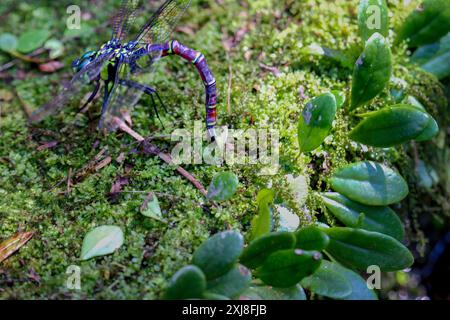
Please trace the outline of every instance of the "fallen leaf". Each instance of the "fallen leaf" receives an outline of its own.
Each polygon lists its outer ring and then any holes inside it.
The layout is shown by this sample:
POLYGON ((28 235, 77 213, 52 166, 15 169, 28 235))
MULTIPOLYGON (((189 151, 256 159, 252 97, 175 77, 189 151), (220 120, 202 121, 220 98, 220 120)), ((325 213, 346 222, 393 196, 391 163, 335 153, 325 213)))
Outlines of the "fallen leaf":
POLYGON ((34 234, 33 232, 21 232, 16 234, 10 238, 0 243, 0 262, 4 261, 5 260, 14 253, 18 250, 30 240, 34 234))
POLYGON ((273 74, 277 77, 279 77, 281 74, 280 70, 276 67, 270 66, 268 66, 262 63, 259 64, 260 68, 273 74))
POLYGON ((39 65, 39 69, 41 72, 48 73, 53 73, 60 69, 64 68, 64 64, 59 61, 51 61, 43 64, 41 64, 39 65))
POLYGON ((49 142, 39 146, 37 149, 38 152, 44 151, 45 150, 50 149, 58 145, 59 142, 57 141, 52 141, 50 142, 49 142))
POLYGON ((129 179, 121 176, 116 179, 111 188, 110 192, 108 196, 109 197, 111 201, 115 201, 122 190, 122 187, 128 185, 129 183, 129 179))
POLYGON ((95 170, 98 171, 102 169, 111 163, 112 159, 110 156, 108 156, 101 161, 95 166, 95 170))

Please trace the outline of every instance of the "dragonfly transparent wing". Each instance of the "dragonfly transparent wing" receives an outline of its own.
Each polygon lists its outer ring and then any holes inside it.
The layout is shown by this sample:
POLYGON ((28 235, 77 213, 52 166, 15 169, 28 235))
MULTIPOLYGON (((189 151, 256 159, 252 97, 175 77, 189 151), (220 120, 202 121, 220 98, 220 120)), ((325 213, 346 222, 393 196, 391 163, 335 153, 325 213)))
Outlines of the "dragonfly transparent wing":
MULTIPOLYGON (((144 26, 141 29, 134 41, 142 45, 153 44, 157 45, 162 44, 168 40, 175 27, 190 5, 192 0, 166 0, 144 26)), ((153 68, 154 63, 159 60, 162 54, 162 51, 158 50, 157 51, 153 51, 148 55, 140 59, 137 63, 139 67, 138 73, 151 72, 153 68)))
POLYGON ((156 12, 146 24, 141 29, 134 41, 147 44, 159 44, 167 41, 180 19, 184 14, 190 5, 192 0, 167 0, 156 12))
POLYGON ((102 69, 105 62, 112 56, 108 54, 100 56, 75 75, 69 84, 63 87, 61 91, 57 96, 37 110, 30 116, 29 121, 32 123, 37 123, 41 121, 46 117, 59 111, 69 102, 80 96, 80 94, 87 85, 94 80, 97 79, 102 69))
POLYGON ((129 32, 133 24, 134 24, 141 1, 139 0, 122 0, 121 6, 117 13, 112 20, 113 33, 112 38, 121 41, 121 42, 126 39, 129 32))

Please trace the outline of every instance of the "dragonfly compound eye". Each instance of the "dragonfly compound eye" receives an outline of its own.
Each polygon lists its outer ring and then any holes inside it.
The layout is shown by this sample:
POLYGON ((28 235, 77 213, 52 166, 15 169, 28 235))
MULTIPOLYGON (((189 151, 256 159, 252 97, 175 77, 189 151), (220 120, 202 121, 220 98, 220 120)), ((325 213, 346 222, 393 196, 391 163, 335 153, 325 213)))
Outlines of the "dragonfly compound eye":
POLYGON ((95 59, 96 53, 96 51, 90 51, 83 54, 81 58, 74 61, 73 60, 72 67, 75 71, 75 72, 79 72, 91 62, 95 59))

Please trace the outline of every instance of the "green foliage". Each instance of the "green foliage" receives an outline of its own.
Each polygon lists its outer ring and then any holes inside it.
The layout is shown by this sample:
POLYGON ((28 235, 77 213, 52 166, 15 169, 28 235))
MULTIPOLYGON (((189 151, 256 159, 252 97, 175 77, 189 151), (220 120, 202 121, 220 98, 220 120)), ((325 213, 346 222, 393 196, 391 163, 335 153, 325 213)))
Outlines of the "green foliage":
POLYGON ((225 274, 219 277, 212 280, 208 281, 207 286, 207 292, 220 295, 227 297, 234 298, 240 297, 238 296, 246 290, 247 290, 250 285, 252 278, 251 272, 248 269, 241 265, 237 265, 225 274))
POLYGON ((411 266, 414 261, 413 256, 406 247, 392 237, 379 233, 359 229, 336 227, 323 230, 330 238, 330 242, 327 248, 327 252, 344 265, 356 270, 365 271, 370 266, 374 265, 379 266, 382 271, 392 271, 401 270, 411 266))
POLYGON ((272 225, 272 216, 271 211, 269 206, 273 202, 275 194, 272 190, 266 189, 262 189, 258 194, 257 199, 259 213, 252 219, 251 226, 251 235, 250 237, 252 241, 270 232, 272 225))
POLYGON ((280 250, 290 249, 294 247, 296 239, 292 233, 286 232, 278 232, 276 233, 271 233, 263 236, 251 242, 247 248, 243 252, 240 258, 240 262, 246 266, 250 268, 254 269, 262 265, 267 258, 269 256, 273 253, 280 250))
POLYGON ((324 260, 317 271, 312 275, 302 280, 302 285, 306 288, 318 295, 334 299, 351 300, 376 300, 377 297, 373 290, 368 289, 366 281, 356 273, 342 266, 335 262, 331 262, 324 260))
POLYGON ((339 109, 343 107, 346 101, 346 96, 344 92, 336 90, 331 91, 331 93, 335 96, 336 102, 336 108, 339 109))
POLYGON ((155 194, 152 194, 151 197, 150 202, 149 200, 145 207, 146 208, 142 208, 141 212, 144 216, 158 220, 163 222, 167 222, 163 218, 161 209, 158 198, 155 194))
POLYGON ((303 110, 299 120, 298 129, 298 135, 300 150, 302 152, 312 151, 321 145, 331 129, 336 112, 336 100, 334 95, 330 93, 326 93, 319 96, 307 103, 303 110))
POLYGON ((22 34, 19 38, 17 44, 17 51, 24 53, 29 53, 43 46, 44 44, 49 38, 51 34, 50 31, 43 29, 37 29, 35 30, 31 30, 22 34))
POLYGON ((446 0, 425 0, 416 10, 411 13, 399 29, 396 41, 399 42, 409 39, 409 45, 412 47, 416 47, 434 42, 445 35, 450 31, 450 3, 446 0))
POLYGON ((306 295, 303 289, 299 284, 290 288, 275 288, 267 286, 255 286, 248 289, 242 294, 241 298, 245 300, 306 300, 306 295))
POLYGON ((257 269, 255 273, 265 284, 281 288, 287 288, 295 285, 304 278, 312 274, 320 265, 323 256, 318 251, 306 251, 299 249, 289 249, 275 252, 266 259, 262 266, 257 269))
POLYGON ((7 52, 11 52, 16 50, 17 46, 17 38, 13 35, 9 33, 5 33, 0 35, 0 50, 6 51, 7 52))
POLYGON ((241 234, 235 231, 226 231, 215 235, 210 238, 199 247, 195 252, 192 259, 192 263, 200 268, 205 274, 207 279, 210 280, 223 275, 231 269, 241 254, 243 249, 243 238, 241 234))
POLYGON ((353 201, 337 193, 323 193, 322 197, 327 208, 338 220, 348 227, 366 229, 364 230, 373 231, 386 234, 395 238, 400 241, 403 240, 405 232, 401 221, 394 211, 390 207, 371 206, 363 205, 353 201))
POLYGON ((119 227, 115 226, 101 226, 94 229, 87 233, 83 241, 80 259, 83 260, 88 260, 95 257, 111 254, 123 245, 124 239, 123 232, 119 227))
POLYGON ((447 35, 441 38, 439 42, 422 46, 415 51, 411 58, 411 61, 417 63, 425 70, 435 75, 439 79, 443 79, 450 76, 450 32, 447 35))
POLYGON ((368 39, 364 50, 356 62, 353 75, 351 101, 350 110, 354 110, 360 106, 365 104, 381 93, 388 83, 392 73, 392 62, 391 51, 387 42, 384 37, 377 33, 375 33, 368 39))
POLYGON ((295 233, 296 241, 295 247, 300 249, 307 250, 313 250, 320 251, 325 250, 329 243, 329 237, 322 231, 318 227, 314 226, 309 226, 301 229, 295 233))
POLYGON ((235 174, 231 172, 222 172, 214 177, 210 185, 208 192, 208 199, 216 201, 221 202, 231 199, 236 192, 238 187, 239 181, 235 174))
MULTIPOLYGON (((366 114, 364 120, 359 123, 357 127, 353 129, 349 136, 353 140, 370 146, 379 147, 390 147, 404 143, 414 139, 422 135, 428 126, 432 126, 435 122, 428 114, 407 105, 394 105, 396 106, 386 107, 380 110, 366 114)), ((436 135, 436 132, 427 130, 422 139, 428 137, 432 134, 436 135)), ((432 131, 434 128, 430 128, 432 131)))
POLYGON ((334 264, 324 260, 320 266, 314 274, 306 278, 301 281, 301 285, 305 288, 318 295, 334 299, 343 299, 348 296, 352 293, 352 288, 350 283, 343 275, 333 268, 334 264))
POLYGON ((379 163, 368 161, 352 164, 340 169, 331 177, 330 181, 333 189, 350 199, 365 205, 374 206, 386 206, 403 200, 408 194, 409 190, 405 180, 395 171, 379 163))
POLYGON ((170 300, 195 299, 202 298, 204 293, 206 289, 206 280, 205 276, 201 270, 197 267, 192 265, 188 265, 179 270, 172 278, 169 283, 163 299, 170 300))
POLYGON ((375 32, 380 34, 386 38, 389 34, 389 11, 385 0, 361 0, 359 7, 358 14, 359 32, 362 39, 366 42, 375 32))
MULTIPOLYGON (((25 117, 20 111, 24 103, 33 110, 54 95, 58 83, 71 77, 66 69, 54 75, 43 75, 32 65, 18 61, 6 74, 16 78, 0 89, 0 155, 0 238, 6 238, 24 224, 39 235, 2 264, 8 279, 26 279, 31 267, 41 278, 40 284, 14 281, 4 290, 0 290, 0 299, 36 299, 52 297, 56 299, 159 299, 171 276, 184 265, 190 263, 194 251, 213 232, 227 228, 245 230, 249 240, 254 229, 248 226, 257 213, 264 212, 259 234, 268 236, 272 225, 279 226, 282 216, 270 210, 271 201, 258 210, 252 198, 261 188, 270 187, 278 193, 274 203, 286 208, 306 226, 317 219, 333 225, 341 224, 325 213, 323 204, 313 190, 328 191, 326 180, 336 169, 352 162, 369 159, 399 168, 410 184, 418 181, 408 169, 414 162, 408 145, 387 150, 367 148, 349 141, 348 132, 354 128, 356 119, 342 108, 340 100, 349 91, 351 66, 362 50, 356 18, 357 1, 338 0, 330 2, 316 1, 317 10, 311 10, 309 1, 249 1, 248 15, 242 15, 241 2, 225 2, 220 6, 212 1, 194 3, 182 24, 189 25, 189 33, 177 32, 176 37, 186 44, 203 51, 218 80, 219 97, 229 97, 230 115, 219 107, 220 124, 242 129, 264 127, 278 129, 281 137, 279 174, 268 177, 259 175, 261 166, 234 166, 230 169, 199 165, 185 167, 202 183, 206 184, 222 170, 232 170, 240 179, 241 192, 235 193, 227 205, 208 202, 190 184, 155 157, 128 152, 132 141, 123 135, 103 135, 94 130, 95 120, 102 102, 94 103, 87 114, 75 114, 80 102, 75 101, 59 115, 46 120, 39 129, 29 130, 25 117), (320 149, 298 156, 298 106, 332 89, 338 109, 332 131, 320 149), (112 255, 82 263, 83 284, 81 292, 65 290, 67 265, 77 264, 84 234, 94 225, 116 225, 126 232, 126 245, 112 255), (163 224, 139 214, 144 194, 157 192, 160 208, 169 224, 163 224), (113 161, 101 170, 90 172, 80 179, 74 178, 98 153, 103 148, 113 161), (130 183, 113 203, 107 197, 115 178, 124 175, 130 176, 130 183), (301 198, 285 187, 285 175, 301 176, 301 198), (231 35, 245 29, 244 36, 233 44, 233 50, 225 52, 222 45, 224 32, 231 35), (37 152, 38 146, 57 139, 58 146, 37 152), (279 70, 276 76, 260 68, 260 63, 279 70), (124 164, 116 160, 122 152, 127 156, 124 164), (226 84, 230 74, 233 80, 229 92, 226 84), (19 69, 25 78, 15 77, 19 69), (280 16, 273 20, 274 9, 280 16), (254 29, 254 16, 259 17, 254 29)), ((65 7, 49 1, 47 5, 30 2, 4 14, 0 32, 20 35, 30 30, 48 29, 60 43, 45 42, 43 46, 51 51, 38 57, 56 57, 67 66, 83 51, 97 49, 109 36, 102 25, 120 1, 106 0, 97 5, 91 19, 82 22, 82 30, 68 30, 58 17, 65 16, 65 7), (64 44, 65 54, 61 55, 60 45, 64 44)), ((155 83, 171 112, 161 114, 165 129, 148 114, 148 100, 144 98, 133 112, 134 129, 144 136, 170 135, 175 128, 192 128, 192 119, 203 119, 202 100, 196 98, 200 89, 198 75, 181 60, 167 58, 160 61, 151 77, 140 76, 141 83, 155 83)), ((411 94, 418 98, 439 123, 444 124, 446 106, 441 84, 409 63, 403 46, 393 49, 394 76, 404 79, 405 85, 398 99, 411 94)), ((427 201, 445 209, 447 205, 440 163, 444 166, 448 162, 434 146, 446 147, 442 134, 431 143, 416 145, 420 157, 426 164, 426 171, 437 170, 441 178, 427 184, 437 189, 427 193, 427 201)), ((283 289, 261 285, 260 280, 253 274, 254 283, 241 295, 253 299, 307 299, 304 290, 298 285, 283 289)), ((414 225, 414 230, 409 230, 411 247, 424 241, 416 231, 416 214, 422 213, 416 188, 412 187, 413 193, 402 208, 413 208, 408 212, 402 212, 414 225)), ((184 294, 191 289, 181 289, 176 299, 223 299, 236 298, 208 292, 199 275, 192 283, 195 298, 184 294)), ((392 98, 380 93, 362 111, 376 110, 392 103, 392 98)), ((400 25, 404 16, 403 3, 389 3, 393 24, 400 25)), ((352 292, 345 300, 361 289, 352 284, 356 281, 342 272, 339 279, 351 282, 352 292)), ((223 275, 208 281, 207 286, 228 275, 239 266, 239 259, 223 275)), ((158 139, 153 141, 164 150, 170 150, 170 144, 158 139)), ((11 56, 0 52, 1 64, 9 62, 11 56)), ((359 215, 358 226, 364 225, 365 216, 359 215)), ((217 288, 226 287, 226 282, 217 281, 217 288)), ((137 20, 143 23, 147 15, 140 15, 137 20)))

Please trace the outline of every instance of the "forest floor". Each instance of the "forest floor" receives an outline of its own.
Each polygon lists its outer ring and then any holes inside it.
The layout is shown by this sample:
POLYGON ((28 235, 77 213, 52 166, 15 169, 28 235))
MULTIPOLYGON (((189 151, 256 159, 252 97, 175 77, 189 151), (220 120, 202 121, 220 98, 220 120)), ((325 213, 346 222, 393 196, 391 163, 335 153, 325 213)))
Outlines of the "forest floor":
MULTIPOLYGON (((213 206, 182 176, 155 156, 144 154, 130 136, 120 133, 106 135, 95 130, 102 99, 93 104, 88 112, 78 113, 79 104, 70 105, 60 113, 33 127, 28 125, 26 115, 53 97, 59 85, 69 80, 72 74, 68 65, 88 49, 94 50, 109 39, 110 29, 107 23, 120 1, 80 1, 85 27, 81 37, 73 38, 65 30, 67 17, 65 1, 35 1, 31 3, 3 0, 0 6, 0 33, 7 32, 18 35, 31 29, 44 27, 52 31, 52 37, 64 41, 65 53, 59 60, 68 66, 52 74, 43 74, 35 65, 19 61, 11 68, 0 73, 0 239, 7 239, 19 230, 35 231, 34 236, 22 249, 0 264, 0 298, 105 299, 159 299, 168 279, 189 260, 192 253, 208 236, 222 230, 233 228, 246 232, 257 210, 256 193, 269 185, 283 195, 283 199, 300 218, 301 223, 318 220, 333 224, 332 218, 326 214, 315 192, 328 190, 327 177, 336 169, 348 163, 364 159, 380 161, 396 167, 410 183, 411 195, 396 208, 407 228, 407 245, 414 253, 418 268, 427 261, 426 254, 445 228, 449 216, 448 191, 449 153, 446 130, 431 142, 392 149, 375 150, 352 143, 347 136, 348 130, 359 120, 340 110, 331 135, 319 149, 307 155, 298 155, 297 120, 305 103, 323 92, 338 90, 348 93, 353 63, 363 48, 357 33, 357 1, 339 0, 333 1, 195 0, 175 32, 173 38, 204 53, 217 80, 219 95, 219 124, 238 129, 277 129, 280 135, 280 169, 272 176, 259 175, 263 165, 184 165, 206 188, 216 173, 226 170, 234 171, 240 182, 238 193, 229 201, 213 206), (119 225, 125 233, 125 245, 112 255, 84 262, 78 261, 84 235, 96 225, 119 225), (157 193, 167 223, 144 217, 139 211, 148 192, 157 193), (305 204, 294 203, 286 188, 286 174, 306 177, 305 204), (68 290, 66 269, 72 265, 81 266, 82 286, 80 291, 68 290), (434 170, 440 182, 429 188, 421 187, 420 161, 434 170), (338 58, 314 53, 317 44, 339 51, 338 58), (124 182, 119 193, 111 195, 112 186, 119 180, 124 182)), ((164 128, 152 113, 149 98, 143 98, 132 113, 135 130, 169 154, 175 143, 166 137, 179 128, 194 129, 194 120, 200 121, 204 118, 203 85, 193 66, 176 57, 161 59, 153 75, 142 77, 144 81, 158 90, 169 110, 160 113, 164 128)), ((395 76, 404 80, 406 93, 417 97, 445 128, 448 123, 447 101, 448 91, 436 80, 409 63, 405 47, 394 48, 395 76)), ((415 272, 401 271, 386 275, 381 297, 394 299, 427 295, 415 272)), ((405 9, 402 1, 390 1, 391 27, 395 28, 418 2, 414 1, 405 9)), ((387 90, 367 108, 373 110, 391 96, 387 90)), ((11 56, 0 52, 0 66, 12 60, 11 56)), ((149 17, 139 17, 136 22, 137 29, 149 17)))

